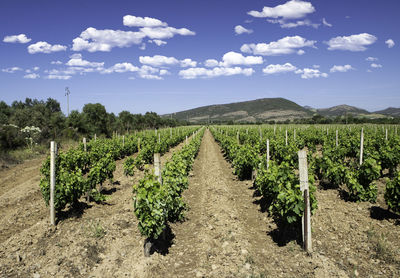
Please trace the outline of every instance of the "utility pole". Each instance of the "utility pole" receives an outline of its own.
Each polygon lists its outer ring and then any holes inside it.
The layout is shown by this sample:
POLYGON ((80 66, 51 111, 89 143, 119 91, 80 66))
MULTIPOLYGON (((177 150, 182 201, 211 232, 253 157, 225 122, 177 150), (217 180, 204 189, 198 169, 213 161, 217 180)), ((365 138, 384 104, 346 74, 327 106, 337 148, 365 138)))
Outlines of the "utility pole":
POLYGON ((67 96, 67 117, 69 117, 69 98, 70 92, 68 87, 66 87, 65 90, 65 96, 67 96))

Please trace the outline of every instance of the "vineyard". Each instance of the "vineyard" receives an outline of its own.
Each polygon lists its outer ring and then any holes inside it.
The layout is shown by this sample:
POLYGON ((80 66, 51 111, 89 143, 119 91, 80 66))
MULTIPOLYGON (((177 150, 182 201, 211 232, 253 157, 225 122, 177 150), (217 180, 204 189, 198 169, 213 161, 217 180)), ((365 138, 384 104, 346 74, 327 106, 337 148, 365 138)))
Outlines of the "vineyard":
POLYGON ((323 125, 319 126, 293 125, 247 126, 197 126, 149 130, 123 135, 116 134, 110 139, 86 139, 76 147, 66 151, 57 150, 53 168, 50 156, 28 162, 0 172, 0 209, 0 276, 15 277, 244 277, 400 277, 400 271, 400 168, 400 137, 396 126, 366 125, 323 125), (303 251, 302 222, 306 208, 300 173, 299 150, 306 151, 308 192, 311 217, 312 253, 303 251), (51 225, 49 207, 53 197, 55 213, 55 225, 51 225), (54 167, 54 196, 51 197, 51 171, 54 167))

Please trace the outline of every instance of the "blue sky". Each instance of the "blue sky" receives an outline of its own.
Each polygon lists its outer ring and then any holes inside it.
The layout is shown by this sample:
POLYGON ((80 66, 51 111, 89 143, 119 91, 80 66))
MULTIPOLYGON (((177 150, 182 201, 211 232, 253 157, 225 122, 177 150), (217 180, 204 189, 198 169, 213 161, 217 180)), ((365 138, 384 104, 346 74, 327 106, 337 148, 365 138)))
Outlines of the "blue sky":
POLYGON ((91 0, 71 1, 37 0, 1 0, 0 6, 0 99, 8 103, 28 97, 42 99, 57 98, 66 114, 65 86, 70 88, 70 109, 81 110, 84 104, 99 102, 106 106, 107 111, 117 113, 123 110, 139 113, 153 111, 161 114, 179 111, 205 105, 249 100, 267 97, 283 97, 304 105, 321 108, 342 104, 347 104, 373 111, 390 107, 400 107, 399 52, 400 0, 354 0, 350 1, 340 0, 308 1, 297 0, 271 1, 231 1, 219 0, 165 1, 91 0))

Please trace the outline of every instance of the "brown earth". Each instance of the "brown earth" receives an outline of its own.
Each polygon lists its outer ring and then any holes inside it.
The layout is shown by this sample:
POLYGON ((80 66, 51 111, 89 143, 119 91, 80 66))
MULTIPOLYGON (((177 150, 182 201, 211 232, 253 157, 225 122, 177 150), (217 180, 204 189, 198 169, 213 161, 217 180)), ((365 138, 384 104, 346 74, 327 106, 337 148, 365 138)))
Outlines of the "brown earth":
MULTIPOLYGON (((80 210, 63 213, 56 229, 49 227, 48 214, 38 188, 40 161, 34 162, 30 161, 0 173, 0 277, 221 277, 400 277, 399 250, 400 229, 397 216, 386 212, 383 197, 384 183, 380 181, 378 202, 374 204, 345 202, 337 190, 318 189, 317 196, 319 207, 312 219, 313 231, 313 254, 308 256, 294 238, 282 238, 275 223, 260 207, 260 197, 254 196, 254 190, 250 181, 239 181, 232 173, 232 169, 207 129, 189 180, 189 189, 184 192, 184 198, 189 207, 184 222, 171 224, 171 233, 168 244, 148 258, 143 257, 143 239, 137 228, 137 221, 132 211, 132 185, 142 177, 144 173, 137 171, 132 179, 123 176, 122 161, 117 161, 114 183, 105 185, 105 192, 111 198, 104 204, 82 204, 80 210)), ((183 145, 179 145, 161 158, 163 163, 183 145)))

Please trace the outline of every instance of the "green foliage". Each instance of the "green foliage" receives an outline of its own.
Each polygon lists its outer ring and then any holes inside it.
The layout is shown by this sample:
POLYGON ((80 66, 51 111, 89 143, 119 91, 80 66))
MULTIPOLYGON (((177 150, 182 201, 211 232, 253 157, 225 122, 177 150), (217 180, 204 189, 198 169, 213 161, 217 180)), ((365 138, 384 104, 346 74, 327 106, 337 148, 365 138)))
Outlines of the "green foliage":
POLYGON ((244 146, 240 146, 238 150, 235 154, 232 165, 233 165, 234 169, 234 173, 242 180, 246 179, 250 179, 252 174, 253 169, 255 169, 257 164, 258 158, 256 151, 256 150, 253 146, 247 145, 242 145, 244 146))
POLYGON ((397 213, 400 213, 400 172, 397 172, 394 176, 394 178, 390 180, 387 180, 386 187, 386 189, 384 197, 389 209, 397 213))
POLYGON ((124 172, 125 175, 128 176, 134 176, 135 159, 132 157, 128 157, 123 164, 124 172))

